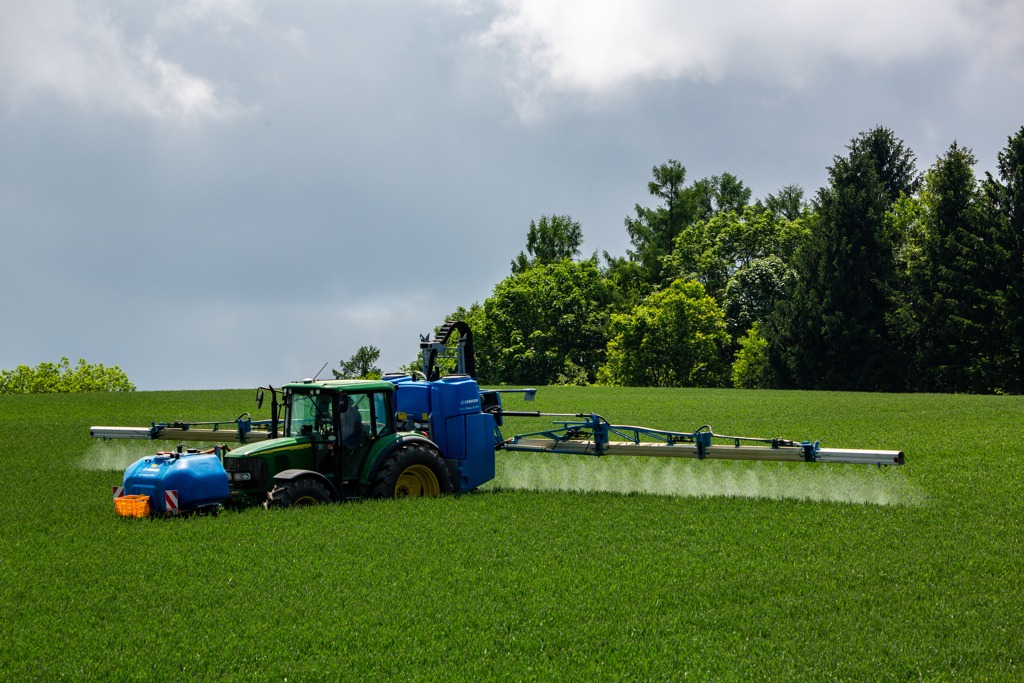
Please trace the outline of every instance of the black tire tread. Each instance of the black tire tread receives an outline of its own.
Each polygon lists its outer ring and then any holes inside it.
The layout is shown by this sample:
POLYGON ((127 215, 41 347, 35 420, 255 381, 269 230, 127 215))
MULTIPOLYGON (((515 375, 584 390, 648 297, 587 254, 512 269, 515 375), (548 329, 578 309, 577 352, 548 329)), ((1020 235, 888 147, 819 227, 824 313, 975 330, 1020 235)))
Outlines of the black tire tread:
POLYGON ((330 494, 324 485, 312 477, 306 476, 298 479, 279 483, 268 493, 264 507, 268 509, 273 508, 286 508, 293 507, 296 501, 306 496, 310 496, 318 500, 318 504, 325 504, 331 502, 330 494))
POLYGON ((441 495, 454 493, 454 488, 449 471, 441 455, 435 450, 423 444, 412 444, 400 447, 386 457, 377 470, 375 475, 367 487, 366 497, 375 499, 386 498, 394 498, 394 491, 398 478, 408 467, 418 464, 425 465, 431 469, 437 477, 441 495))

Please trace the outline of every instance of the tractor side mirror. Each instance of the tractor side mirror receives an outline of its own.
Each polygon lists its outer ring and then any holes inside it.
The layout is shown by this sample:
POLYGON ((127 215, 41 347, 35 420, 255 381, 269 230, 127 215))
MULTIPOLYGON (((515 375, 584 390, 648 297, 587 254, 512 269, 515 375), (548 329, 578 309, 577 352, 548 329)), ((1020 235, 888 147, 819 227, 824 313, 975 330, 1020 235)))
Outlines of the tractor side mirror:
POLYGON ((339 413, 343 413, 347 412, 350 406, 350 398, 347 394, 339 394, 339 405, 338 407, 339 413))
POLYGON ((264 389, 262 388, 257 389, 256 402, 257 409, 263 408, 262 407, 264 399, 264 389))

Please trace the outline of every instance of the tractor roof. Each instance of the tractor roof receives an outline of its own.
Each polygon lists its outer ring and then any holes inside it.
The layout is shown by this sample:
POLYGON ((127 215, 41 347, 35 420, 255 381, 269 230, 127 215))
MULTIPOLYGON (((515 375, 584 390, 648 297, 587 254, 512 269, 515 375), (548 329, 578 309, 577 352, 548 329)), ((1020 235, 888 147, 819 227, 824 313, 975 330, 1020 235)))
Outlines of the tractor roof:
POLYGON ((370 380, 342 379, 340 380, 321 380, 317 381, 307 380, 285 384, 282 388, 287 389, 305 390, 313 388, 327 391, 350 392, 375 391, 392 391, 396 388, 392 382, 381 380, 370 380))

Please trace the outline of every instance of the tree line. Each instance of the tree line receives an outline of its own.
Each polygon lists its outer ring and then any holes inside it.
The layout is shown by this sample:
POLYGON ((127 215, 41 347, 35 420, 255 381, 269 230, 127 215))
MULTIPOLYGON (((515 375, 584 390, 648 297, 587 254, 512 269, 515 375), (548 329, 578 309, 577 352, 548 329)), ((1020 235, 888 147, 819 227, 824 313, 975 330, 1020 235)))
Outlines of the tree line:
POLYGON ((43 362, 34 367, 20 365, 12 370, 0 370, 0 394, 64 393, 112 391, 129 392, 135 391, 136 387, 119 366, 106 367, 102 364, 89 364, 83 359, 79 359, 77 365, 72 367, 67 357, 62 357, 58 363, 43 362))
POLYGON ((543 216, 529 225, 525 250, 512 261, 510 275, 495 286, 491 296, 448 317, 466 321, 474 332, 479 381, 491 384, 586 384, 995 393, 1022 393, 1024 379, 1024 126, 998 155, 997 173, 976 177, 973 151, 955 142, 922 173, 912 151, 888 128, 878 127, 855 136, 828 169, 828 184, 809 198, 793 184, 754 202, 744 182, 729 173, 687 182, 686 168, 675 159, 654 167, 648 189, 656 205, 637 207, 623 222, 632 246, 623 256, 582 257, 583 227, 568 215, 543 216))

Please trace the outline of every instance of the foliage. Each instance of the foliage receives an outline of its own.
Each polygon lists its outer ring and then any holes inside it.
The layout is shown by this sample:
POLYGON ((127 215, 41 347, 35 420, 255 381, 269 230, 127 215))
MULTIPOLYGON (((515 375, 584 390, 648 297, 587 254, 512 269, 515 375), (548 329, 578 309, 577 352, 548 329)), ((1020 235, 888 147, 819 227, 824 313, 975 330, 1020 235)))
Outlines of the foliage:
MULTIPOLYGON (((647 339, 639 327, 656 324, 651 302, 675 280, 696 280, 724 313, 729 340, 722 353, 722 378, 736 362, 757 386, 880 391, 1024 392, 1024 127, 999 155, 998 177, 974 178, 972 152, 954 143, 924 177, 918 174, 914 153, 887 128, 877 127, 854 137, 828 169, 829 181, 808 204, 801 186, 789 185, 751 204, 751 190, 729 172, 687 183, 686 168, 675 159, 654 167, 647 189, 658 205, 641 207, 624 222, 632 246, 623 257, 603 252, 602 284, 553 283, 549 270, 529 281, 514 279, 539 266, 551 266, 578 255, 582 234, 579 224, 566 215, 543 216, 529 227, 526 250, 513 262, 513 277, 497 285, 494 297, 461 312, 474 330, 479 376, 486 381, 581 384, 595 381, 597 368, 610 351, 602 382, 690 384, 690 379, 670 369, 678 359, 645 357, 646 366, 628 369, 621 343, 607 347, 608 340, 628 333, 647 339), (565 330, 574 330, 584 341, 574 343, 565 330), (570 317, 556 323, 552 310, 570 317), (616 328, 605 328, 614 315, 616 328)), ((644 348, 659 348, 650 339, 644 348)), ((590 263, 597 268, 597 250, 590 263)))
POLYGON ((680 277, 689 277, 692 273, 678 267, 673 268, 672 257, 681 240, 686 245, 692 238, 683 238, 683 232, 696 223, 703 223, 721 214, 743 215, 752 191, 733 175, 728 173, 696 181, 689 186, 685 186, 686 169, 678 161, 670 159, 667 163, 651 169, 655 179, 648 184, 649 193, 663 202, 661 207, 647 208, 636 205, 636 218, 625 218, 625 224, 635 250, 627 252, 630 260, 639 264, 645 279, 650 286, 658 288, 680 277))
MULTIPOLYGON (((460 305, 452 314, 445 316, 444 321, 462 321, 467 323, 472 331, 475 362, 478 379, 490 382, 495 372, 496 349, 491 342, 484 308, 479 302, 474 302, 468 310, 460 305)), ((453 335, 449 342, 450 347, 457 343, 453 335)), ((422 363, 420 360, 415 368, 422 372, 421 367, 422 363)), ((440 327, 434 329, 436 334, 440 327)))
POLYGON ((984 206, 972 168, 976 162, 972 152, 954 143, 926 174, 921 198, 917 232, 911 239, 916 248, 908 264, 908 282, 901 295, 902 308, 897 314, 904 342, 913 358, 910 386, 925 391, 986 392, 999 385, 1001 379, 995 371, 993 342, 999 338, 991 332, 996 328, 996 294, 1002 275, 992 267, 997 261, 993 247, 994 241, 986 226, 984 206))
POLYGON ((897 248, 887 230, 886 214, 902 195, 912 194, 919 185, 913 154, 887 129, 878 127, 853 139, 846 157, 837 157, 829 168, 830 184, 818 192, 817 212, 807 244, 795 261, 798 279, 762 328, 773 367, 784 387, 859 390, 896 390, 905 386, 906 360, 894 352, 893 331, 889 327, 895 307, 893 293, 898 289, 896 261, 897 248))
POLYGON ((684 279, 695 278, 703 284, 706 290, 722 302, 730 277, 756 260, 774 256, 786 263, 792 262, 797 248, 808 238, 807 218, 791 220, 768 211, 749 211, 743 214, 730 210, 717 213, 710 219, 692 224, 683 230, 675 240, 673 252, 664 258, 665 273, 684 279))
POLYGON ((983 187, 993 210, 989 217, 998 256, 998 268, 1003 277, 999 305, 999 326, 996 333, 1001 341, 998 361, 1006 392, 1024 393, 1024 125, 1019 131, 1008 139, 1008 144, 998 155, 998 179, 988 174, 983 187))
POLYGON ((487 383, 546 384, 555 382, 560 377, 578 376, 581 370, 586 373, 587 381, 595 380, 598 367, 604 360, 611 291, 593 260, 577 262, 566 259, 557 263, 537 265, 521 273, 509 277, 496 285, 492 294, 468 321, 473 331, 480 379, 487 383))
POLYGON ((849 160, 859 159, 868 160, 888 204, 894 204, 901 194, 911 195, 920 188, 922 181, 921 175, 917 172, 915 155, 890 129, 879 126, 852 139, 848 147, 850 151, 849 160))
POLYGON ((340 361, 341 371, 331 369, 335 379, 379 379, 382 375, 382 370, 374 365, 380 358, 380 350, 371 345, 369 346, 361 346, 353 356, 347 361, 340 361))
POLYGON ((732 212, 742 216, 749 203, 753 191, 746 187, 742 181, 732 174, 726 172, 719 176, 712 176, 709 183, 709 188, 715 213, 725 213, 732 212))
POLYGON ((0 370, 0 394, 66 393, 83 392, 134 392, 136 388, 119 366, 106 367, 102 364, 89 364, 83 359, 79 359, 77 365, 72 368, 67 357, 62 357, 58 364, 43 362, 34 368, 20 364, 15 370, 0 370))
POLYGON ((775 195, 769 193, 764 203, 765 208, 777 216, 793 221, 804 216, 809 212, 809 208, 804 200, 804 189, 798 185, 791 184, 785 186, 775 195))
POLYGON ((748 333, 738 339, 739 349, 736 354, 732 367, 732 383, 736 388, 749 389, 760 389, 769 388, 774 385, 771 369, 767 355, 767 343, 760 334, 757 322, 749 328, 748 333))
POLYGON ((585 386, 589 384, 590 380, 589 374, 585 368, 578 366, 570 360, 566 360, 562 370, 555 379, 554 384, 566 386, 585 386))
POLYGON ((613 257, 606 250, 603 254, 606 265, 602 270, 602 274, 612 291, 612 312, 627 313, 643 299, 654 291, 653 285, 648 281, 646 273, 640 263, 625 257, 613 257))
POLYGON ((649 194, 664 202, 662 206, 650 208, 635 206, 636 218, 625 218, 625 226, 635 250, 627 250, 628 259, 639 264, 644 278, 648 284, 657 287, 662 281, 662 259, 671 254, 674 240, 684 227, 697 220, 709 217, 713 213, 712 202, 712 189, 707 179, 693 183, 688 188, 685 184, 686 170, 677 160, 671 159, 666 163, 652 168, 653 180, 648 183, 649 194))
POLYGON ((774 309, 777 302, 783 298, 787 288, 796 279, 796 272, 776 255, 769 255, 752 261, 743 266, 733 275, 725 289, 723 310, 728 332, 732 338, 737 339, 759 322, 764 320, 774 309))
POLYGON ((699 282, 677 280, 667 288, 648 297, 629 314, 617 314, 612 317, 611 326, 613 336, 608 345, 608 360, 600 375, 602 383, 623 386, 721 386, 725 380, 726 364, 723 356, 728 337, 720 308, 699 282))
POLYGON ((395 372, 403 373, 412 376, 418 372, 422 374, 422 356, 417 356, 408 363, 399 366, 395 372))
POLYGON ((538 224, 531 220, 527 238, 527 245, 526 249, 530 256, 522 252, 513 260, 511 265, 513 274, 519 274, 536 264, 548 264, 581 255, 579 247, 584 242, 580 223, 574 220, 568 215, 542 215, 538 224))
POLYGON ((921 245, 923 238, 922 213, 924 204, 928 201, 929 191, 928 184, 924 183, 920 192, 910 196, 903 192, 885 215, 885 229, 895 247, 896 269, 902 273, 910 270, 912 261, 921 260, 921 245))
POLYGON ((649 182, 648 189, 651 195, 663 201, 665 205, 653 209, 635 205, 636 218, 625 218, 625 226, 636 251, 628 251, 629 259, 640 264, 645 279, 649 284, 659 281, 662 257, 671 253, 673 239, 692 218, 696 208, 693 204, 691 195, 684 194, 686 170, 677 160, 670 159, 667 163, 651 168, 655 179, 649 182))

